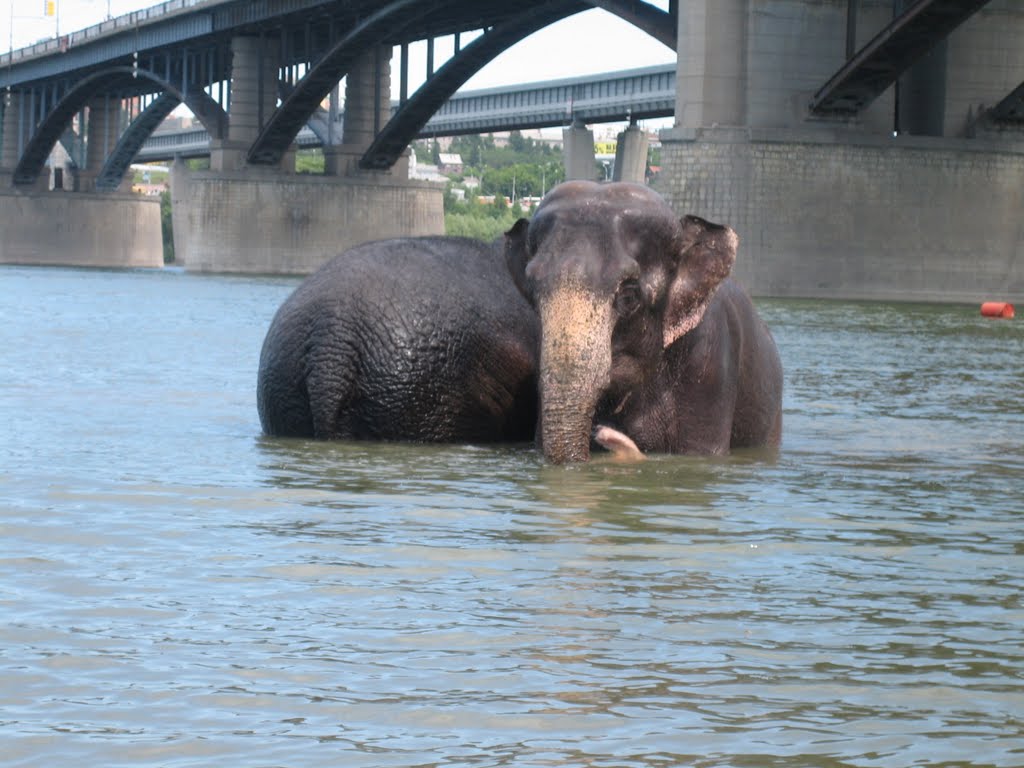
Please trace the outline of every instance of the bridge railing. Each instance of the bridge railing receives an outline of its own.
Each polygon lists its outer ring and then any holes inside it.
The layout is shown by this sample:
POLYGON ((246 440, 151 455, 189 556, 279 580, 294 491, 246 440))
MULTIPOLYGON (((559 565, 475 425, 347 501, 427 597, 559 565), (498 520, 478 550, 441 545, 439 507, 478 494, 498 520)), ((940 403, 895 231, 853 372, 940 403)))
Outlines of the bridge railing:
MULTIPOLYGON (((151 162, 157 160, 169 160, 177 156, 186 157, 199 157, 208 156, 210 152, 210 135, 204 127, 183 130, 155 133, 150 136, 134 158, 138 162, 151 162)), ((308 126, 301 129, 294 142, 300 147, 320 147, 320 140, 308 126)))
POLYGON ((0 56, 0 65, 7 66, 24 61, 65 51, 69 48, 89 42, 120 31, 131 29, 143 23, 167 18, 203 6, 220 4, 225 0, 169 0, 161 4, 112 18, 80 30, 54 38, 37 42, 29 46, 9 51, 6 55, 0 56))

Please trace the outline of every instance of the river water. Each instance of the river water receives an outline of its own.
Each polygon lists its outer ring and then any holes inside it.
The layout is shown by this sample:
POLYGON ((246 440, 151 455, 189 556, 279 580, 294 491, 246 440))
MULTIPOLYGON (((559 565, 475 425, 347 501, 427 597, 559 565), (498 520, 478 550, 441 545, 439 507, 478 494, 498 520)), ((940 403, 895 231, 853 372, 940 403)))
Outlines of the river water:
POLYGON ((976 307, 760 301, 786 365, 785 436, 779 459, 656 457, 640 465, 545 466, 532 448, 337 444, 262 438, 254 398, 258 351, 271 316, 297 281, 188 275, 177 271, 94 271, 0 267, 0 763, 4 766, 893 766, 1024 766, 1024 322, 982 319, 976 307))

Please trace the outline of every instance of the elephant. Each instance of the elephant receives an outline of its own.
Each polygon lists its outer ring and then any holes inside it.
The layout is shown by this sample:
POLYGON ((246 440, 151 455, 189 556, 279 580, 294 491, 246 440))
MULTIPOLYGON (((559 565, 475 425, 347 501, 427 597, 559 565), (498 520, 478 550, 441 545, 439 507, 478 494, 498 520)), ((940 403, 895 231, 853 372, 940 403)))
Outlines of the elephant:
POLYGON ((262 428, 268 435, 433 442, 538 441, 546 459, 557 464, 589 460, 592 441, 621 458, 640 459, 648 452, 722 454, 739 447, 779 446, 782 426, 782 369, 776 345, 746 293, 729 277, 739 244, 735 231, 692 215, 678 219, 660 196, 642 185, 573 181, 561 184, 546 196, 530 221, 519 219, 501 242, 489 245, 466 239, 438 237, 396 239, 363 244, 333 259, 304 281, 278 309, 265 338, 258 367, 257 402, 262 428))
POLYGON ((267 332, 260 356, 257 385, 257 408, 264 433, 274 436, 444 442, 532 441, 537 418, 536 352, 539 338, 537 315, 517 289, 505 265, 502 246, 446 236, 377 241, 358 246, 328 261, 296 288, 277 311, 267 332))
POLYGON ((546 459, 557 464, 589 460, 592 438, 619 455, 635 458, 647 453, 723 454, 740 447, 779 447, 782 428, 782 367, 776 344, 745 291, 730 276, 739 240, 733 229, 691 215, 679 219, 655 191, 637 184, 569 181, 558 186, 545 197, 530 221, 519 220, 506 235, 506 261, 517 285, 537 311, 540 327, 538 440, 546 459))

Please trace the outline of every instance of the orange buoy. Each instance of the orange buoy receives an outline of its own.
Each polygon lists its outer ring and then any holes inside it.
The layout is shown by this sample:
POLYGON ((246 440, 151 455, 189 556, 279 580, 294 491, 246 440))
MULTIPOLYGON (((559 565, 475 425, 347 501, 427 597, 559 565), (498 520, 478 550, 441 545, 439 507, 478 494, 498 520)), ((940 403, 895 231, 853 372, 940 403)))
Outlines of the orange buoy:
POLYGON ((1014 318, 1015 312, 1013 305, 1007 302, 984 302, 981 306, 981 314, 986 317, 999 318, 1014 318))

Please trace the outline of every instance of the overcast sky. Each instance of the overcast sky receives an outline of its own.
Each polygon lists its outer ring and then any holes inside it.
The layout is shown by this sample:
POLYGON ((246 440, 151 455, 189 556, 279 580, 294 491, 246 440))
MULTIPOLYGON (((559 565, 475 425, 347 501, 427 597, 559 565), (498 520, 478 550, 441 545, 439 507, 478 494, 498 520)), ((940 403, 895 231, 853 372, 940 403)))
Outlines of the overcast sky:
MULTIPOLYGON (((538 32, 495 59, 467 84, 466 88, 479 88, 543 80, 668 63, 674 60, 673 52, 633 26, 602 10, 595 9, 574 16, 538 32)), ((45 17, 45 0, 0 0, 0 50, 6 52, 10 46, 13 19, 13 46, 18 48, 55 35, 58 30, 63 34, 101 22, 110 14, 116 16, 160 4, 145 0, 56 0, 57 17, 45 17)), ((414 50, 410 58, 410 78, 414 87, 417 74, 425 71, 425 55, 414 50)), ((653 4, 665 9, 668 1, 651 0, 653 4)), ((437 54, 440 61, 443 43, 438 43, 437 54)))

